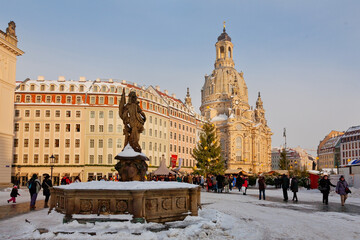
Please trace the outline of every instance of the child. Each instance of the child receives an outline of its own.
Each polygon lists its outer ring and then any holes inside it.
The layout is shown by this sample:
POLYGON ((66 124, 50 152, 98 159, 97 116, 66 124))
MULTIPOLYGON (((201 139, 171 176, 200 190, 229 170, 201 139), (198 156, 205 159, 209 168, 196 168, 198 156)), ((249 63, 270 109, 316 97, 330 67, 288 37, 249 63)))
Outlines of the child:
POLYGON ((16 203, 16 197, 19 195, 20 196, 19 192, 18 194, 18 189, 16 185, 15 184, 10 194, 11 198, 8 200, 7 201, 8 203, 12 201, 14 203, 16 203))

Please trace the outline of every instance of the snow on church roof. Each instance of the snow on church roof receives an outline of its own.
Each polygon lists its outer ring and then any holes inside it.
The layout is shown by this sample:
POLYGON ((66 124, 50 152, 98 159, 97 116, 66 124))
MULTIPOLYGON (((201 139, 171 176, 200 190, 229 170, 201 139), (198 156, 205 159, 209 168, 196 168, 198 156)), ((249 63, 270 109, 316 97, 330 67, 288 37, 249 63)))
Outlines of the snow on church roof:
POLYGON ((226 121, 228 118, 229 117, 225 114, 220 114, 211 119, 211 122, 222 121, 226 121))

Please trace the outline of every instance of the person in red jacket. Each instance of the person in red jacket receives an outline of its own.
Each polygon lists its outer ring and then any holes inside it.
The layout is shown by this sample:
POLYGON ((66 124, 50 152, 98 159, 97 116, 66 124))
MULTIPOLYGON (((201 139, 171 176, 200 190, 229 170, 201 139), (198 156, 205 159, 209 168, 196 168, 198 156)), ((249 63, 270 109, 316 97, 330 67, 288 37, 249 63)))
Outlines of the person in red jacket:
POLYGON ((244 177, 243 181, 243 185, 241 185, 245 188, 244 189, 243 195, 246 195, 246 193, 248 186, 248 178, 246 177, 244 177))
POLYGON ((20 196, 19 192, 18 194, 18 189, 17 185, 14 185, 14 186, 10 194, 10 197, 12 197, 8 200, 7 201, 8 203, 12 201, 14 203, 16 203, 16 198, 18 195, 20 196))

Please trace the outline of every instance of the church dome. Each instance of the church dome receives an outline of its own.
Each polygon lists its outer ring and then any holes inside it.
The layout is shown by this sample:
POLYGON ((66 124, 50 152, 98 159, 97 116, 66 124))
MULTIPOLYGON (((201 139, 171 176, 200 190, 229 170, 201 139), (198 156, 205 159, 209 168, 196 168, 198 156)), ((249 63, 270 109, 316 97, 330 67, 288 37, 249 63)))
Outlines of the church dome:
POLYGON ((230 41, 231 43, 231 39, 230 37, 226 32, 225 26, 223 29, 223 33, 218 37, 218 41, 230 41))

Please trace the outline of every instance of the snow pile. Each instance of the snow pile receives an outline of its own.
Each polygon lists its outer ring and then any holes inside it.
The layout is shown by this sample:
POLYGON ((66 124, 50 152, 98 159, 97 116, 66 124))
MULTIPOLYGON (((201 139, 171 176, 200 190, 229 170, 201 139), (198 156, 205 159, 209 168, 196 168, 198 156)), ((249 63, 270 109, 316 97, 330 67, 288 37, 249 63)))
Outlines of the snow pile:
POLYGON ((128 144, 127 144, 121 153, 120 153, 116 156, 125 157, 133 157, 141 155, 142 156, 146 157, 147 156, 143 153, 135 152, 132 147, 128 144))
POLYGON ((211 122, 222 121, 226 121, 228 118, 226 114, 220 114, 211 119, 211 122))
POLYGON ((169 189, 194 188, 198 187, 197 185, 179 182, 166 182, 158 181, 160 182, 150 181, 146 181, 144 182, 138 181, 120 182, 108 181, 94 181, 90 182, 82 182, 74 184, 66 185, 62 185, 54 188, 68 189, 99 190, 139 190, 162 189, 169 189))

